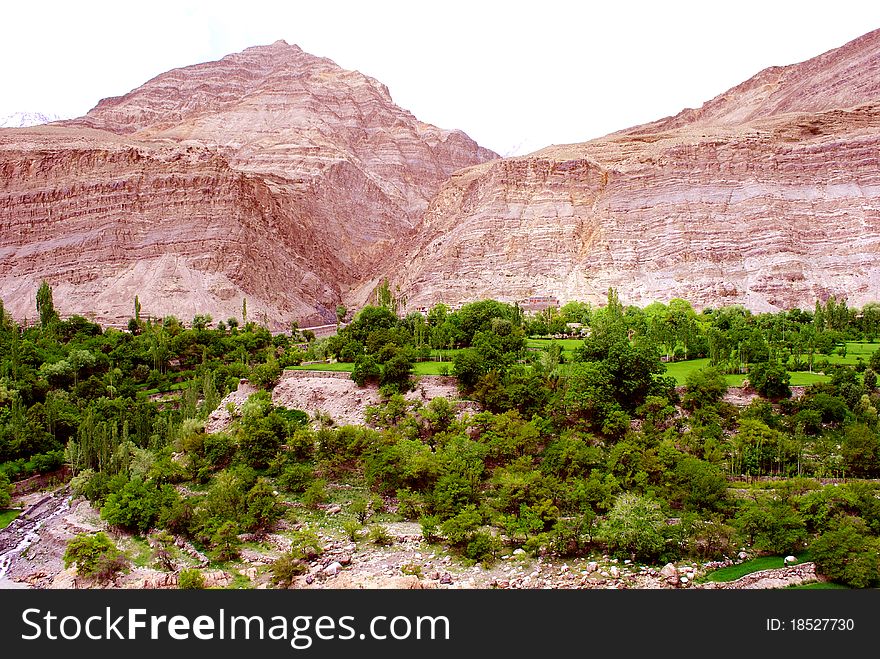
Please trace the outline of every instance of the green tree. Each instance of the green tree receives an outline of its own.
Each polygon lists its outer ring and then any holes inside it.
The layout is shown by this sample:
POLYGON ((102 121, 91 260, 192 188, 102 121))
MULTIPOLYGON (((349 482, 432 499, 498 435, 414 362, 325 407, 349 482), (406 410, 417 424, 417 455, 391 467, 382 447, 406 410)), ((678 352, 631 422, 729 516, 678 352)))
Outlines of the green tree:
POLYGON ((8 478, 4 472, 0 472, 0 509, 6 508, 10 504, 11 498, 11 492, 12 490, 10 482, 8 478))
POLYGON ((36 309, 40 319, 41 326, 44 330, 48 329, 58 322, 59 318, 54 306, 52 288, 45 280, 42 280, 36 295, 36 309))
POLYGON ((662 552, 665 540, 662 531, 666 520, 657 501, 630 492, 618 496, 601 527, 601 536, 607 544, 610 551, 634 559, 649 560, 654 558, 662 552))
POLYGON ((752 364, 749 369, 749 383, 759 394, 768 399, 776 400, 791 397, 790 380, 790 375, 782 364, 764 362, 752 364))
POLYGON ((720 403, 727 390, 727 383, 723 374, 717 368, 709 367, 693 371, 688 374, 686 381, 686 391, 682 399, 683 406, 687 409, 694 410, 720 403))
POLYGON ((214 546, 218 560, 223 561, 227 561, 236 558, 239 554, 239 549, 241 542, 238 537, 238 530, 236 524, 231 521, 227 521, 220 526, 211 538, 211 544, 214 546))
POLYGON ((834 581, 856 588, 867 588, 880 586, 880 539, 871 536, 865 521, 859 517, 841 516, 831 522, 830 529, 810 544, 810 550, 818 571, 834 581))
POLYGON ((101 582, 106 582, 113 578, 117 573, 126 569, 126 562, 114 543, 103 532, 79 534, 68 542, 63 557, 65 568, 75 565, 78 575, 101 582))
POLYGON ((176 497, 174 489, 170 486, 165 486, 163 490, 159 490, 154 485, 144 482, 139 476, 130 480, 118 491, 110 494, 101 510, 101 517, 110 524, 143 533, 151 527, 157 518, 163 503, 170 506, 176 497))

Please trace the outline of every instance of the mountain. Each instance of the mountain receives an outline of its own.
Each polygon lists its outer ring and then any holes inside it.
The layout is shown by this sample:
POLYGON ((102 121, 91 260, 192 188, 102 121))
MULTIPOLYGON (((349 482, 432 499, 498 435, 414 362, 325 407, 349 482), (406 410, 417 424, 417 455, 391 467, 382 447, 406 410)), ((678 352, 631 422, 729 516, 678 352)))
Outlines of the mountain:
POLYGON ((51 113, 47 114, 39 112, 15 112, 5 116, 0 116, 0 128, 20 128, 46 124, 60 119, 59 116, 51 113))
POLYGON ((84 117, 35 128, 0 132, 0 297, 15 317, 34 316, 34 294, 42 278, 50 282, 60 314, 85 313, 105 322, 124 323, 133 315, 133 296, 138 295, 145 316, 175 315, 187 321, 196 313, 211 313, 216 321, 239 315, 246 298, 250 318, 263 320, 275 329, 334 321, 336 305, 351 299, 353 287, 366 296, 386 267, 394 246, 411 239, 430 200, 453 171, 497 157, 460 131, 441 129, 420 121, 394 103, 387 88, 375 80, 281 41, 162 74, 122 97, 104 99, 84 117))
POLYGON ((528 155, 483 163, 453 174, 429 205, 417 244, 397 258, 408 267, 397 271, 395 280, 413 307, 441 301, 453 304, 486 296, 513 301, 537 294, 601 302, 612 285, 624 302, 641 304, 683 297, 701 306, 741 303, 755 311, 808 306, 831 295, 859 304, 880 298, 880 35, 876 30, 837 49, 796 65, 769 68, 696 109, 584 143, 552 146, 528 155))

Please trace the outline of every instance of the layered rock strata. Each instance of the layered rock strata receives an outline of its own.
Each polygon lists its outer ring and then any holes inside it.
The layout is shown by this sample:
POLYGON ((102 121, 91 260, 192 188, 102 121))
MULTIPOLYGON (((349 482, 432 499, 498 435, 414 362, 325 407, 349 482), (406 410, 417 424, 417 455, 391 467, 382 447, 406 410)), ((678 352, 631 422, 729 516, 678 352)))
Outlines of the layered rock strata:
POLYGON ((602 302, 609 287, 616 287, 623 301, 640 305, 681 296, 701 307, 740 303, 756 311, 808 306, 831 295, 859 304, 880 298, 880 59, 880 32, 873 32, 840 48, 798 65, 771 68, 695 110, 586 143, 549 147, 528 156, 492 161, 454 174, 430 204, 417 246, 400 259, 412 265, 397 278, 412 306, 427 306, 440 301, 452 304, 488 296, 512 301, 538 295, 602 302))
POLYGON ((34 315, 34 293, 42 278, 50 282, 61 314, 84 313, 106 322, 123 323, 133 315, 133 297, 138 294, 144 313, 156 316, 173 314, 187 321, 196 313, 209 313, 217 320, 240 315, 246 298, 250 316, 277 328, 334 321, 336 308, 354 286, 373 280, 388 263, 389 247, 410 238, 430 198, 453 171, 495 157, 459 131, 443 130, 422 122, 394 104, 387 89, 377 81, 279 41, 211 62, 164 73, 125 96, 103 100, 84 117, 40 128, 0 131, 0 297, 15 316, 34 315))

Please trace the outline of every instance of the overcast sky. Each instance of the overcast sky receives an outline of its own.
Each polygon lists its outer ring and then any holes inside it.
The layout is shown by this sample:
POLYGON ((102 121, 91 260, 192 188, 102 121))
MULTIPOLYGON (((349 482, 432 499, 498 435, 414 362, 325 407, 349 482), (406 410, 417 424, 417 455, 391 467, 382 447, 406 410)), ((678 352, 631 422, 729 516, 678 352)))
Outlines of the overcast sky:
POLYGON ((441 0, 400 2, 224 0, 209 2, 155 0, 151 2, 20 1, 0 8, 0 116, 17 111, 37 111, 75 117, 85 113, 103 97, 122 95, 168 69, 221 58, 227 54, 281 39, 374 77, 388 86, 395 101, 421 119, 445 128, 461 128, 480 143, 504 155, 531 151, 549 144, 579 142, 695 107, 769 66, 803 61, 880 27, 880 3, 849 0, 815 1, 741 0, 731 3, 615 0, 602 2, 441 0))

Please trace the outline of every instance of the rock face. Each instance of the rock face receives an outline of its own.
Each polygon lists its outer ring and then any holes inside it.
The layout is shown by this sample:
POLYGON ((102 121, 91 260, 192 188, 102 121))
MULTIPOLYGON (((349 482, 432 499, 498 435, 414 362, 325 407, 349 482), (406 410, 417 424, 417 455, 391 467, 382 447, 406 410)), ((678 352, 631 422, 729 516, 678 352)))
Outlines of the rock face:
POLYGON ((490 297, 511 301, 537 295, 602 302, 610 285, 617 288, 623 302, 640 304, 682 296, 699 306, 741 303, 755 310, 810 306, 832 294, 858 305, 877 298, 880 273, 880 31, 874 31, 842 47, 797 65, 770 68, 695 110, 586 143, 549 147, 528 156, 491 161, 454 174, 434 199, 425 215, 418 245, 400 260, 410 265, 396 276, 412 307, 490 297))
POLYGON ((174 314, 186 321, 196 313, 211 313, 216 320, 241 315, 242 299, 247 298, 249 315, 276 328, 333 321, 336 307, 356 285, 367 296, 387 261, 390 246, 410 237, 430 199, 453 171, 495 157, 461 132, 444 130, 421 122, 393 102, 387 89, 375 80, 279 41, 269 46, 251 48, 218 61, 169 71, 122 97, 103 100, 84 117, 38 128, 0 131, 0 297, 15 317, 34 316, 34 295, 41 278, 52 283, 56 308, 63 314, 83 313, 107 322, 123 323, 133 315, 133 298, 138 295, 145 316, 174 314))

